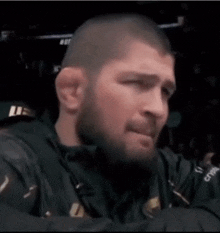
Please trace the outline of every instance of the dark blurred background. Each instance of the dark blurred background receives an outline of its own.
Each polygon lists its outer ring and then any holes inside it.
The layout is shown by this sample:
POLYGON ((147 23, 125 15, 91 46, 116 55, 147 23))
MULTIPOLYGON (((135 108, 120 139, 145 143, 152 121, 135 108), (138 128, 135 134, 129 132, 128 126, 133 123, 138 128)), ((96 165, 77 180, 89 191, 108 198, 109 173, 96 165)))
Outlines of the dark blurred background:
POLYGON ((220 136, 220 97, 219 93, 220 87, 220 66, 219 62, 220 52, 220 6, 218 2, 145 1, 106 1, 70 2, 0 2, 0 11, 0 102, 21 100, 26 102, 43 117, 47 117, 50 121, 54 122, 57 116, 56 99, 54 89, 54 80, 60 68, 60 64, 72 34, 76 28, 89 18, 101 14, 123 12, 135 12, 150 16, 165 32, 171 41, 176 58, 176 68, 177 92, 170 101, 170 117, 167 124, 162 133, 158 144, 159 148, 168 146, 177 153, 182 153, 187 158, 202 159, 206 152, 214 151, 218 154, 220 150, 219 146, 220 136))

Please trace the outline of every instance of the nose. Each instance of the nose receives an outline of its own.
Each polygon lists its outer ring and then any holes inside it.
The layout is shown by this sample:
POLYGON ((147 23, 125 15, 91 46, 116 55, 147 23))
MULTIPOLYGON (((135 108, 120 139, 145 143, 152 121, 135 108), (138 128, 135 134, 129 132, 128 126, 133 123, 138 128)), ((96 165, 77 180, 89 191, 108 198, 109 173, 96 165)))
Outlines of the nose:
POLYGON ((161 90, 155 90, 152 90, 144 96, 143 95, 144 101, 142 106, 142 112, 144 115, 148 114, 152 115, 157 118, 166 118, 168 115, 168 102, 163 96, 161 92, 161 90))

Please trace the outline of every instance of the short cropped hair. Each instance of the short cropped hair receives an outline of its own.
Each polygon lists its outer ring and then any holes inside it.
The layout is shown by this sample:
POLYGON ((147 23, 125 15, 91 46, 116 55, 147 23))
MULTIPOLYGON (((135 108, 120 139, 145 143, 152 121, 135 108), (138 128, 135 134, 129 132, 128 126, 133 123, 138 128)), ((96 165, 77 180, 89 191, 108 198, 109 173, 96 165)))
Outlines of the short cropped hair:
POLYGON ((142 15, 136 14, 110 14, 108 15, 100 16, 90 19, 77 29, 74 33, 62 63, 61 68, 70 67, 83 67, 88 72, 96 72, 109 60, 117 58, 118 59, 122 58, 125 54, 128 42, 132 39, 138 39, 146 43, 155 48, 160 52, 164 54, 172 54, 171 46, 167 37, 158 26, 157 24, 150 19, 142 15))

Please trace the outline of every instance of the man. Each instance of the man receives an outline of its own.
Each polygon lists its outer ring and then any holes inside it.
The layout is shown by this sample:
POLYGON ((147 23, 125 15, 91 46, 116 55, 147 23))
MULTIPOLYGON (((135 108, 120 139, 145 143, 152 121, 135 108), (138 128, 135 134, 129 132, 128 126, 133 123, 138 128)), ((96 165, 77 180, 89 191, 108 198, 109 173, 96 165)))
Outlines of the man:
POLYGON ((8 126, 1 131, 0 208, 0 230, 5 231, 211 231, 220 231, 219 169, 213 166, 207 171, 167 151, 156 150, 156 142, 168 116, 168 102, 175 90, 174 60, 168 40, 152 21, 141 15, 112 15, 91 19, 81 26, 75 33, 63 61, 61 70, 56 79, 56 89, 59 102, 59 116, 54 130, 48 128, 38 121, 31 118, 8 126))

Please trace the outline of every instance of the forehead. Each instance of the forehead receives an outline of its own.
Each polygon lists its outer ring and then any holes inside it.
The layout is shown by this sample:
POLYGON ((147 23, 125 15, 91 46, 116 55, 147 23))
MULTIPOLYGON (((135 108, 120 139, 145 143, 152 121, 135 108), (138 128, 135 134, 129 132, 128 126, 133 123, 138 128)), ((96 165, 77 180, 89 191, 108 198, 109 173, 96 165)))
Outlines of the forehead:
POLYGON ((110 61, 104 65, 101 73, 115 74, 118 72, 133 72, 143 74, 151 75, 155 75, 163 79, 168 79, 171 81, 175 82, 175 77, 174 70, 175 60, 173 56, 169 54, 164 55, 164 54, 158 52, 158 50, 147 44, 143 42, 139 41, 134 41, 126 45, 125 57, 119 59, 115 59, 110 61))
POLYGON ((143 42, 138 41, 134 41, 128 46, 128 50, 125 57, 123 59, 125 63, 129 63, 131 69, 137 69, 140 71, 147 72, 145 71, 151 72, 155 72, 159 74, 164 75, 173 76, 174 74, 174 59, 172 55, 168 54, 163 54, 153 47, 143 42))

